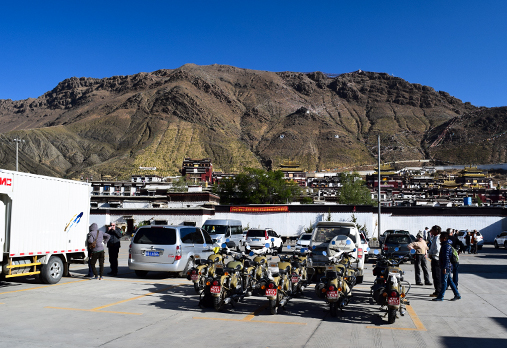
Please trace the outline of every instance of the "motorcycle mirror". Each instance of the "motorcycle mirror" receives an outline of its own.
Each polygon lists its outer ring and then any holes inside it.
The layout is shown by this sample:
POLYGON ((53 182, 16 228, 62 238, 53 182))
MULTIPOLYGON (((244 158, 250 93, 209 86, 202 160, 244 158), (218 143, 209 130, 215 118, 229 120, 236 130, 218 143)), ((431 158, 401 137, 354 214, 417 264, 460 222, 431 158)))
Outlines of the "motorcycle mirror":
POLYGON ((300 251, 302 253, 303 253, 307 250, 305 248, 301 248, 300 251))
POLYGON ((226 241, 226 243, 230 241, 230 239, 228 238, 224 241, 226 241))
POLYGON ((412 255, 416 253, 416 250, 415 249, 411 249, 410 251, 410 255, 411 253, 412 255))
POLYGON ((203 247, 207 247, 207 244, 205 243, 204 242, 203 247))
POLYGON ((322 255, 327 256, 327 252, 325 250, 324 252, 323 250, 322 255))
POLYGON ((314 245, 313 244, 312 249, 315 249, 317 247, 314 245))
POLYGON ((271 238, 271 242, 274 242, 276 240, 273 238, 271 238))
POLYGON ((336 244, 334 240, 330 243, 333 245, 335 245, 336 244))
POLYGON ((354 247, 353 252, 356 252, 357 249, 355 248, 354 247))
POLYGON ((395 251, 399 251, 399 247, 397 247, 393 250, 395 251))
POLYGON ((367 247, 366 251, 369 252, 370 251, 370 247, 367 247))
POLYGON ((379 254, 379 250, 377 249, 375 249, 374 252, 375 255, 378 255, 379 254))
POLYGON ((254 252, 252 251, 250 251, 249 256, 254 256, 254 252))
POLYGON ((289 245, 288 244, 287 249, 291 249, 291 246, 289 245))
POLYGON ((349 240, 347 240, 346 243, 346 245, 350 245, 352 242, 349 240))
POLYGON ((228 247, 227 246, 226 243, 222 243, 221 247, 224 248, 228 247))
POLYGON ((266 248, 269 248, 270 246, 269 242, 268 244, 267 242, 265 245, 266 248))

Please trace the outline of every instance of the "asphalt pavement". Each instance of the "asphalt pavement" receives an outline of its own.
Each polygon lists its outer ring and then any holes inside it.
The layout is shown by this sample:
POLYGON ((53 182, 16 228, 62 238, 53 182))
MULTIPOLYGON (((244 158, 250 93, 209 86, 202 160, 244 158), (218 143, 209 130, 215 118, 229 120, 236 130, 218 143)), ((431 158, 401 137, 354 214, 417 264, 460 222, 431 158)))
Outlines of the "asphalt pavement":
MULTIPOLYGON (((337 318, 332 318, 324 301, 316 299, 313 284, 305 290, 304 297, 292 299, 280 313, 272 316, 266 307, 267 301, 264 297, 250 297, 234 306, 227 306, 224 312, 198 307, 199 297, 194 291, 192 283, 186 279, 169 277, 164 273, 150 273, 144 278, 139 278, 127 268, 128 242, 122 242, 120 253, 120 269, 118 277, 105 277, 102 281, 86 279, 87 269, 81 265, 72 265, 70 278, 63 278, 60 283, 53 285, 36 284, 35 278, 16 279, 0 283, 0 347, 159 347, 164 346, 251 347, 475 347, 480 345, 507 346, 507 250, 486 245, 478 255, 461 255, 459 289, 463 299, 454 302, 449 300, 454 296, 448 291, 443 302, 434 302, 429 295, 434 289, 430 286, 413 286, 407 297, 410 301, 407 313, 390 326, 377 305, 370 304, 370 287, 374 278, 372 274, 373 263, 366 264, 364 283, 353 288, 353 300, 337 318)), ((405 279, 414 282, 413 265, 404 263, 405 279)))

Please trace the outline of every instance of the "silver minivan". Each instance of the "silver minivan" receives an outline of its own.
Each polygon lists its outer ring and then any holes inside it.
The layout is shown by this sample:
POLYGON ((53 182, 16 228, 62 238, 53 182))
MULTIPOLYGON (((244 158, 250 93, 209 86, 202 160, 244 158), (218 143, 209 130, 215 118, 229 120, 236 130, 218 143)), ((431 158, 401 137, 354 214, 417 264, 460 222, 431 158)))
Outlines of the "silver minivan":
POLYGON ((234 242, 236 248, 239 250, 239 247, 244 245, 244 237, 243 233, 242 224, 240 220, 224 219, 210 219, 205 221, 202 227, 211 237, 215 241, 220 245, 226 241, 228 238, 230 242, 234 242))
POLYGON ((166 226, 152 225, 150 226, 142 226, 136 231, 131 241, 129 249, 129 254, 128 265, 130 269, 135 271, 136 275, 140 277, 146 276, 149 271, 159 271, 177 273, 181 276, 185 276, 187 271, 195 265, 195 259, 200 258, 206 258, 212 253, 213 243, 212 239, 208 233, 200 228, 191 226, 166 226))

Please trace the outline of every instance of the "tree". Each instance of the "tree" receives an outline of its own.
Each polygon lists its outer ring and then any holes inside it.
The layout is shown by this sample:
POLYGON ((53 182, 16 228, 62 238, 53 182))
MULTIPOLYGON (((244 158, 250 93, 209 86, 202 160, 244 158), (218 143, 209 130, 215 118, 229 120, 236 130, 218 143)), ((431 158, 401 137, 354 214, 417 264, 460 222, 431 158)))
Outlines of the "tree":
POLYGON ((372 200, 370 191, 366 185, 365 181, 361 179, 357 173, 350 174, 344 173, 340 173, 340 179, 341 187, 338 194, 338 202, 342 204, 355 205, 373 205, 374 203, 372 200))
POLYGON ((301 191, 297 183, 285 181, 283 172, 279 171, 267 171, 260 169, 246 168, 244 173, 239 174, 232 178, 222 180, 219 184, 213 187, 213 192, 220 196, 221 204, 281 204, 293 201, 294 198, 300 195, 301 191))

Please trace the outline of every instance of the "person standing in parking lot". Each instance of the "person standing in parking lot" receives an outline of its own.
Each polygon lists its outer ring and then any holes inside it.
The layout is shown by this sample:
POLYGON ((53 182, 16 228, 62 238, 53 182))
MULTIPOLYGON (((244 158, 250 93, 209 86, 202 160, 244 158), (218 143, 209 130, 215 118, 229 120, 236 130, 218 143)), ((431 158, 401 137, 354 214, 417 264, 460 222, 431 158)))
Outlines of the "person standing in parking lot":
POLYGON ((428 254, 431 261, 431 269, 434 287, 435 291, 429 296, 436 297, 440 294, 441 288, 441 272, 440 268, 439 257, 440 249, 441 245, 439 241, 439 236, 441 232, 441 227, 435 224, 430 231, 431 236, 430 240, 431 244, 428 254))
POLYGON ((449 240, 449 236, 447 233, 443 233, 440 237, 441 247, 439 254, 440 266, 442 274, 441 275, 442 283, 441 290, 437 297, 432 300, 435 301, 443 301, 448 282, 454 294, 454 298, 450 300, 453 301, 461 299, 461 296, 458 291, 456 286, 453 281, 451 275, 453 266, 451 262, 452 256, 452 248, 449 240))
MULTIPOLYGON (((457 250, 459 255, 464 248, 464 247, 463 243, 459 240, 458 235, 455 230, 451 229, 449 235, 449 241, 453 248, 457 250)), ((452 278, 454 283, 458 288, 458 274, 459 262, 452 264, 452 278)))
POLYGON ((418 239, 414 242, 408 245, 408 249, 415 249, 416 251, 414 267, 415 269, 415 279, 417 285, 423 285, 421 278, 421 267, 423 272, 425 285, 432 285, 430 280, 426 262, 426 256, 428 247, 421 233, 418 233, 416 237, 418 239))
POLYGON ((472 252, 473 254, 477 254, 478 252, 478 245, 477 234, 477 230, 474 230, 471 235, 472 235, 471 241, 472 247, 472 252))
POLYGON ((110 235, 98 230, 98 227, 96 223, 94 223, 89 227, 88 240, 89 247, 91 254, 91 263, 93 275, 95 275, 89 279, 95 279, 102 280, 103 273, 104 257, 104 243, 108 242, 110 238, 110 235), (97 260, 99 260, 99 274, 97 274, 96 263, 97 260), (95 245, 92 249, 92 245, 95 245))
POLYGON ((107 275, 113 276, 117 276, 118 270, 118 258, 120 246, 121 246, 120 241, 122 234, 121 230, 115 225, 117 224, 112 222, 106 233, 111 236, 107 244, 111 271, 107 275))
POLYGON ((465 239, 466 245, 466 249, 464 250, 470 254, 471 252, 471 241, 472 237, 471 236, 471 232, 469 232, 467 231, 465 239))

